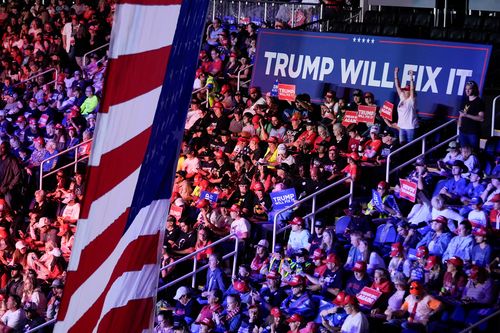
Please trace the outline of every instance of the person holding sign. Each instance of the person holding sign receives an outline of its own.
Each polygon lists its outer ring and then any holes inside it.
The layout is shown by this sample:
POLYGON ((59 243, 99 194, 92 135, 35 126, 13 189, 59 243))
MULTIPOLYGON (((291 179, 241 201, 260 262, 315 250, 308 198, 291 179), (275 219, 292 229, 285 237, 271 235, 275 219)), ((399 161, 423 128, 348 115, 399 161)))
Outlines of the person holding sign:
POLYGON ((397 107, 398 117, 398 122, 391 124, 388 120, 384 118, 388 126, 399 129, 399 138, 401 145, 411 142, 415 136, 415 130, 418 126, 418 122, 416 110, 416 95, 414 87, 414 74, 412 70, 408 72, 410 84, 404 87, 400 87, 400 82, 398 76, 400 68, 396 67, 394 73, 395 86, 400 100, 397 107))

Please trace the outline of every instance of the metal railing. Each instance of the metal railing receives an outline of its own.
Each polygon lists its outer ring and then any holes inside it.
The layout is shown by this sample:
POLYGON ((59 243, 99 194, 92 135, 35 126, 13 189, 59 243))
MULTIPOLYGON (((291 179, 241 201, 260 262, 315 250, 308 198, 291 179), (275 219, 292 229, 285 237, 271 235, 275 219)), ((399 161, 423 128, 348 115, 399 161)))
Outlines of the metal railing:
POLYGON ((207 264, 198 268, 198 264, 197 255, 207 250, 207 249, 215 247, 215 246, 231 239, 235 240, 234 250, 228 253, 222 257, 222 261, 233 256, 232 276, 235 276, 236 272, 237 264, 237 257, 239 249, 239 238, 234 234, 230 234, 196 251, 175 261, 172 263, 160 268, 160 271, 162 271, 175 266, 192 258, 193 258, 193 268, 191 272, 180 277, 158 288, 158 292, 159 292, 180 282, 190 277, 193 279, 191 284, 192 288, 196 288, 196 274, 208 268, 210 266, 207 264))
POLYGON ((56 82, 57 80, 58 74, 58 70, 55 68, 51 68, 36 74, 30 77, 25 80, 19 82, 13 85, 15 87, 16 87, 27 82, 31 81, 36 78, 44 75, 53 71, 55 72, 55 76, 53 80, 43 84, 52 84, 56 82))
MULTIPOLYGON (((107 47, 109 47, 110 43, 106 43, 88 52, 83 55, 82 64, 83 68, 81 69, 84 70, 84 69, 87 64, 87 59, 88 55, 92 54, 101 49, 107 47)), ((85 76, 87 76, 86 75, 85 71, 83 71, 85 76)))
POLYGON ((30 329, 27 331, 23 331, 26 333, 32 333, 36 332, 41 329, 48 326, 55 324, 57 320, 58 319, 54 318, 40 325, 30 329))
MULTIPOLYGON (((240 69, 237 74, 237 90, 239 93, 241 86, 241 79, 240 77, 242 72, 254 66, 252 64, 247 67, 243 69, 240 69)), ((243 83, 247 83, 251 81, 251 79, 248 80, 243 82, 243 83)))
POLYGON ((209 13, 207 16, 213 19, 218 17, 227 22, 233 24, 244 24, 252 22, 258 25, 265 22, 279 20, 289 23, 292 28, 298 25, 319 20, 323 18, 323 4, 313 3, 292 3, 280 1, 244 0, 235 0, 229 1, 213 0, 209 9, 209 13))
POLYGON ((496 104, 497 100, 500 98, 500 95, 499 95, 495 97, 492 103, 492 111, 491 128, 491 137, 495 136, 495 129, 496 131, 495 125, 496 119, 496 104))
POLYGON ((311 219, 311 232, 313 231, 314 225, 315 215, 325 210, 343 200, 349 198, 349 203, 353 202, 352 201, 353 193, 353 182, 350 177, 346 177, 333 183, 302 199, 295 202, 294 204, 276 212, 274 216, 273 223, 273 230, 272 249, 274 249, 276 242, 276 236, 288 227, 287 225, 278 231, 277 228, 278 217, 282 214, 294 208, 298 207, 302 204, 307 201, 312 200, 312 206, 311 213, 304 216, 304 219, 311 219), (344 183, 350 179, 350 186, 349 193, 329 203, 318 209, 316 209, 316 201, 317 196, 339 185, 346 184, 344 183))
POLYGON ((482 319, 475 323, 463 330, 458 333, 471 333, 473 329, 484 323, 497 316, 500 315, 500 310, 497 310, 497 311, 482 319))
POLYGON ((44 160, 40 163, 39 188, 40 190, 43 189, 43 178, 47 177, 51 175, 72 165, 74 165, 74 170, 76 173, 78 162, 79 162, 89 158, 90 155, 78 156, 78 152, 77 150, 79 147, 92 142, 94 139, 89 139, 63 151, 59 152, 59 153, 44 160), (45 174, 43 172, 43 165, 49 161, 54 159, 73 150, 75 151, 75 156, 74 161, 60 167, 45 174))
POLYGON ((419 158, 424 156, 429 153, 437 149, 458 137, 458 133, 457 120, 453 119, 441 125, 419 137, 392 152, 387 156, 386 169, 386 176, 385 178, 386 182, 389 182, 390 173, 391 174, 403 168, 412 163, 419 158), (421 154, 408 160, 400 165, 396 167, 391 169, 391 160, 394 155, 410 147, 420 142, 422 143, 421 154), (434 146, 428 150, 427 148, 425 139, 431 135, 449 126, 454 125, 457 129, 456 134, 434 146))

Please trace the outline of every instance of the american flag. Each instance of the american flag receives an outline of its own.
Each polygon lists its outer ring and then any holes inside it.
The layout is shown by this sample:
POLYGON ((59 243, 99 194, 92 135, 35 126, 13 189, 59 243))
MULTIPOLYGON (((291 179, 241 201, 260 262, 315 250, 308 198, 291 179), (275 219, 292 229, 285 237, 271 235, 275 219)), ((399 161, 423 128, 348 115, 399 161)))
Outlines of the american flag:
POLYGON ((167 215, 173 179, 196 67, 196 63, 209 0, 122 0, 117 3, 110 45, 108 69, 89 168, 86 195, 68 269, 67 280, 54 332, 150 332, 153 322, 153 312, 159 273, 159 259, 163 236, 163 226, 167 215))

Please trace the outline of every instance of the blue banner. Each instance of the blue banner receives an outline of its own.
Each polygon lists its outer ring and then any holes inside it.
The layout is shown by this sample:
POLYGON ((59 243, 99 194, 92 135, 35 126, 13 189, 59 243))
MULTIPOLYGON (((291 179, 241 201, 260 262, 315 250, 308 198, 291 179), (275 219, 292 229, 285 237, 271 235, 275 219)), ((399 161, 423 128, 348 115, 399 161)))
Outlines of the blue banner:
POLYGON ((381 106, 386 99, 397 105, 398 98, 394 85, 394 67, 400 67, 399 77, 402 87, 409 83, 409 70, 415 72, 415 89, 417 93, 417 106, 419 115, 428 117, 436 114, 455 117, 463 98, 466 81, 475 80, 482 92, 492 47, 488 45, 472 44, 375 36, 322 33, 260 29, 258 37, 258 45, 253 70, 252 85, 261 87, 264 92, 271 91, 276 80, 283 84, 295 84, 297 94, 306 93, 310 95, 313 101, 318 102, 322 99, 326 90, 331 89, 337 92, 337 97, 350 97, 354 88, 372 92, 375 96, 376 103, 381 106))
POLYGON ((200 201, 201 199, 205 199, 209 200, 212 203, 216 203, 218 198, 218 194, 217 193, 213 193, 206 191, 201 191, 200 197, 200 201))
POLYGON ((295 202, 296 198, 296 193, 294 188, 290 188, 290 189, 283 190, 278 192, 271 192, 270 195, 273 205, 273 210, 277 211, 285 208, 290 206, 295 202))
POLYGON ((372 196, 373 206, 381 213, 387 213, 385 210, 383 206, 383 202, 381 197, 377 190, 373 190, 372 188, 372 196))

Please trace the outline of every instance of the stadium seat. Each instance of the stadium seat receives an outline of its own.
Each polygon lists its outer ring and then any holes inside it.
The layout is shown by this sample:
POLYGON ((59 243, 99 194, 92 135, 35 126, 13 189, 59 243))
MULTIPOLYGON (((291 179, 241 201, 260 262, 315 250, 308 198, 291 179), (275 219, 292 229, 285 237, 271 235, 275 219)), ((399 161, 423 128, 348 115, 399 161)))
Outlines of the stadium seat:
POLYGON ((436 40, 442 40, 446 39, 446 30, 443 28, 432 28, 430 32, 430 38, 436 40))
POLYGON ((499 31, 500 29, 500 19, 497 17, 486 17, 483 22, 483 26, 482 27, 483 31, 491 32, 495 33, 499 31))
POLYGON ((488 38, 488 33, 483 31, 472 31, 468 33, 468 38, 471 42, 478 43, 483 43, 487 42, 488 38))
POLYGON ((388 26, 384 26, 382 30, 382 35, 389 36, 397 36, 399 31, 399 30, 398 26, 392 25, 386 25, 388 26))
POLYGON ((366 12, 365 12, 364 16, 363 23, 368 24, 376 24, 380 23, 380 12, 378 11, 370 10, 366 12))
POLYGON ((452 29, 447 32, 447 39, 454 41, 461 42, 465 41, 466 34, 465 30, 459 29, 452 29))
POLYGON ((381 33, 381 26, 378 24, 364 24, 364 33, 370 35, 380 35, 381 33))
POLYGON ((482 18, 479 16, 466 16, 464 22, 463 27, 468 30, 478 30, 481 28, 482 22, 482 18))

